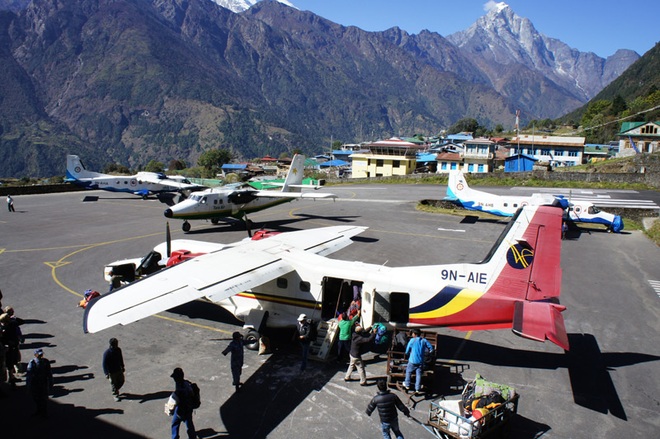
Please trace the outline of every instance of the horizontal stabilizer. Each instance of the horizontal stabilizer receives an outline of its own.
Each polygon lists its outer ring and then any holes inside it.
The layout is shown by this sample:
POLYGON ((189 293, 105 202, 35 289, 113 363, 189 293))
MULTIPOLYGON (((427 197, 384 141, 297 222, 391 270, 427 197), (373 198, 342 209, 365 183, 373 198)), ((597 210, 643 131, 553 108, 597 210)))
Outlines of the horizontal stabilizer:
POLYGON ((512 329, 514 333, 523 337, 542 342, 547 339, 554 343, 565 350, 569 350, 569 344, 564 322, 561 312, 566 308, 560 305, 548 302, 516 302, 514 310, 513 325, 512 329))

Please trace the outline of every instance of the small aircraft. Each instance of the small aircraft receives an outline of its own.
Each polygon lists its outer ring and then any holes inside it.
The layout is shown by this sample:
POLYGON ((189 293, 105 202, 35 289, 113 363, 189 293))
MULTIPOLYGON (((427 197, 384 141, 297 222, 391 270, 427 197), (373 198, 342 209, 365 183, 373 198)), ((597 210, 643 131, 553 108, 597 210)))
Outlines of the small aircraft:
MULTIPOLYGON (((566 307, 559 304, 561 281, 560 261, 562 210, 551 206, 525 206, 514 215, 484 260, 477 263, 396 267, 333 259, 326 256, 350 244, 352 237, 364 231, 366 227, 338 226, 281 233, 261 240, 246 240, 212 249, 206 253, 154 273, 91 301, 85 310, 83 328, 86 333, 94 333, 119 324, 124 325, 199 298, 205 298, 225 308, 243 322, 249 331, 246 340, 258 338, 264 327, 293 327, 299 314, 306 313, 316 319, 329 320, 335 317, 340 304, 349 302, 357 290, 361 297, 361 318, 364 327, 380 321, 396 327, 446 327, 462 330, 485 330, 510 328, 518 335, 538 341, 549 340, 568 351, 569 345, 562 314, 566 307)), ((205 244, 196 247, 195 241, 190 241, 188 250, 195 252, 205 244)))
POLYGON ((210 219, 213 224, 217 224, 221 220, 231 218, 244 220, 249 231, 249 222, 247 214, 265 209, 300 198, 308 198, 319 199, 336 198, 336 195, 328 193, 313 193, 300 191, 304 187, 317 189, 321 186, 302 185, 305 157, 301 155, 295 155, 283 184, 270 184, 274 186, 282 186, 281 191, 271 190, 258 190, 245 183, 234 184, 221 187, 207 189, 197 193, 165 210, 164 216, 168 218, 183 219, 182 231, 186 232, 190 231, 191 226, 188 220, 195 219, 210 219))
POLYGON ((91 189, 98 189, 116 192, 124 192, 146 197, 151 194, 177 192, 181 193, 204 189, 205 186, 194 184, 181 176, 168 176, 162 173, 146 172, 140 172, 131 176, 119 176, 99 173, 86 170, 78 155, 67 155, 66 181, 91 189))
POLYGON ((514 215, 518 208, 528 205, 536 206, 545 205, 555 205, 564 208, 568 219, 573 222, 600 224, 606 225, 608 231, 619 232, 625 228, 621 217, 600 210, 590 202, 578 200, 569 200, 562 195, 536 194, 529 196, 501 196, 473 189, 468 186, 462 171, 450 171, 446 195, 446 200, 452 201, 469 210, 480 211, 499 216, 505 216, 510 217, 514 215))

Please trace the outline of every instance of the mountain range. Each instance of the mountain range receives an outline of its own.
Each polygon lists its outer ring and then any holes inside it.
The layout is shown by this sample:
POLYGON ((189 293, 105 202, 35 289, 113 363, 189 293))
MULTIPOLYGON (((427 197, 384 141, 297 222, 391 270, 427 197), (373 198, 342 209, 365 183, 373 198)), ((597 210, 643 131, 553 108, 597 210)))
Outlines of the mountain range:
POLYGON ((621 50, 606 59, 572 49, 560 41, 540 35, 529 20, 517 16, 506 4, 500 4, 468 29, 445 37, 425 30, 415 36, 395 27, 382 32, 367 32, 358 28, 342 26, 284 2, 237 0, 0 0, 0 176, 11 177, 62 175, 67 152, 81 155, 91 170, 112 162, 138 168, 153 159, 166 163, 179 158, 194 166, 203 150, 227 147, 240 160, 297 149, 314 154, 328 148, 333 140, 356 142, 416 133, 436 134, 462 118, 476 118, 482 125, 512 127, 519 108, 523 120, 558 117, 584 104, 640 57, 633 51, 621 50))

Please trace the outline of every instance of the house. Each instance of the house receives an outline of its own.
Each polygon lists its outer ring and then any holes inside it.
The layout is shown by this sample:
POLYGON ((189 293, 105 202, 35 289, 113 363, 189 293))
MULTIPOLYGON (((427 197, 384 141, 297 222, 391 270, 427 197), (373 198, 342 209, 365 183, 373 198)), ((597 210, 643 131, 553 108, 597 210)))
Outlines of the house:
POLYGON ((660 151, 660 120, 653 122, 623 122, 619 134, 618 132, 619 140, 619 155, 624 156, 639 153, 651 153, 660 151))
POLYGON ((583 157, 585 141, 585 137, 571 137, 539 135, 520 135, 511 139, 510 146, 510 155, 520 154, 530 156, 541 162, 548 162, 552 167, 561 166, 575 166, 583 163, 583 157))
POLYGON ((405 175, 412 174, 416 167, 416 154, 424 149, 424 147, 403 140, 399 138, 394 137, 386 140, 382 140, 365 145, 368 150, 355 152, 351 155, 352 163, 352 178, 361 178, 405 175))
POLYGON ((448 173, 453 170, 462 170, 463 159, 460 153, 456 152, 445 151, 438 154, 436 159, 437 163, 437 173, 448 173))
POLYGON ((608 159, 611 155, 610 148, 608 144, 585 144, 584 153, 584 159, 586 163, 590 163, 598 161, 603 161, 608 159))
POLYGON ((528 172, 532 171, 534 165, 538 160, 531 156, 523 154, 513 154, 505 159, 504 170, 506 172, 528 172))
POLYGON ((494 167, 495 151, 496 143, 486 138, 478 138, 476 139, 468 140, 463 143, 464 149, 462 153, 463 161, 463 171, 470 173, 487 173, 493 171, 494 167))

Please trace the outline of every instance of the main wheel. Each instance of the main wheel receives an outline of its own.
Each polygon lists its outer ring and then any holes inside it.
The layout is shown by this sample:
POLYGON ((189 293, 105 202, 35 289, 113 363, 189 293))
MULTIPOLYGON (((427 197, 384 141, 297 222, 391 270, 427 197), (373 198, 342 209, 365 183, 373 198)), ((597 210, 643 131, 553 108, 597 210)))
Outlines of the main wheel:
POLYGON ((252 350, 258 350, 259 346, 259 343, 260 335, 256 330, 252 329, 250 329, 244 337, 244 344, 247 349, 252 350))
POLYGON ((191 227, 190 223, 186 222, 188 221, 183 221, 185 222, 182 225, 182 230, 186 233, 190 231, 191 227))
POLYGON ((212 217, 211 222, 213 225, 217 225, 219 223, 219 219, 217 218, 213 218, 212 217))

